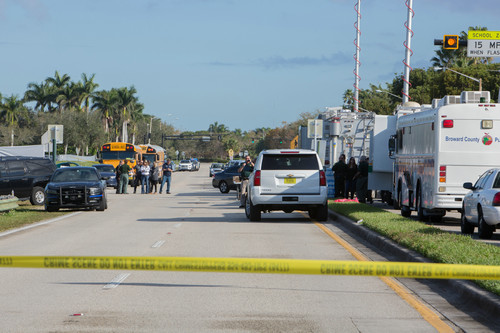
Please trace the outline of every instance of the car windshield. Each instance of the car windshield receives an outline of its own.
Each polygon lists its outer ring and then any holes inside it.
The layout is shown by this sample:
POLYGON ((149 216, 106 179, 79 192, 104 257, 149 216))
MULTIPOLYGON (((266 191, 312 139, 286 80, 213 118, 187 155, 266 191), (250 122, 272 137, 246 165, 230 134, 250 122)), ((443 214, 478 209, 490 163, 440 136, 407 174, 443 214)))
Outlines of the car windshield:
POLYGON ((98 181, 99 179, 96 172, 92 168, 87 168, 83 169, 77 168, 72 169, 67 168, 63 169, 58 169, 54 174, 50 182, 71 182, 94 181, 98 181))
POLYGON ((187 164, 191 164, 191 161, 189 160, 181 160, 180 163, 187 164))
POLYGON ((211 167, 215 169, 216 168, 217 168, 221 169, 223 166, 223 164, 212 164, 212 166, 211 167))
POLYGON ((115 173, 115 168, 111 165, 94 165, 94 167, 98 169, 101 172, 108 172, 115 173))
POLYGON ((262 164, 262 170, 318 170, 319 167, 316 155, 312 154, 264 154, 262 164))

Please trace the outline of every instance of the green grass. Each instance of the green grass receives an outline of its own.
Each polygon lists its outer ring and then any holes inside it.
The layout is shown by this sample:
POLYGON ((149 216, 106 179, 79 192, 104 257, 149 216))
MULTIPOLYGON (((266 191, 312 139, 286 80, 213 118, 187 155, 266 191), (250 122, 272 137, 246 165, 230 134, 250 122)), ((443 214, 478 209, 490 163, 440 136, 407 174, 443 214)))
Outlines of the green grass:
MULTIPOLYGON (((469 236, 450 233, 414 220, 403 217, 366 204, 354 203, 329 203, 330 209, 355 221, 364 220, 360 223, 365 226, 405 247, 417 252, 437 263, 487 265, 500 265, 500 248, 496 246, 474 240, 469 236)), ((475 282, 481 287, 500 296, 500 280, 476 280, 475 282)))
POLYGON ((34 206, 29 203, 29 200, 24 202, 19 202, 19 206, 17 209, 6 212, 0 213, 0 232, 24 226, 25 225, 60 216, 66 214, 65 212, 51 212, 51 213, 44 211, 44 206, 34 206))

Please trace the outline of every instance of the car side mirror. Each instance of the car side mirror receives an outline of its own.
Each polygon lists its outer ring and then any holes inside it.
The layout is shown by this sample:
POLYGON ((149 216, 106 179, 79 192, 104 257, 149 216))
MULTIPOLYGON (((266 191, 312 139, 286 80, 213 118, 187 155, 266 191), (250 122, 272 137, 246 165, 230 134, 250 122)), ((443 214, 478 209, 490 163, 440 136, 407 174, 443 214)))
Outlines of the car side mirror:
POLYGON ((470 182, 466 182, 463 184, 463 188, 467 189, 472 190, 474 189, 473 184, 470 182))

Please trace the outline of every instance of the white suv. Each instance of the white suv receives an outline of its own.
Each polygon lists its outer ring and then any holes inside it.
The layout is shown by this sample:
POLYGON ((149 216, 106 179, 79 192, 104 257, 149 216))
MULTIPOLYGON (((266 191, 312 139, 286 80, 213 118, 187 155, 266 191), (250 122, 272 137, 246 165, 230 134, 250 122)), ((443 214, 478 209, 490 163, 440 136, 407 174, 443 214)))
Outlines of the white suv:
POLYGON ((286 214, 296 210, 308 211, 311 218, 326 221, 328 217, 327 186, 326 178, 321 161, 315 151, 300 149, 275 149, 262 151, 259 155, 255 164, 254 172, 250 175, 247 190, 247 198, 245 208, 246 216, 252 221, 260 221, 262 211, 283 210, 286 214))

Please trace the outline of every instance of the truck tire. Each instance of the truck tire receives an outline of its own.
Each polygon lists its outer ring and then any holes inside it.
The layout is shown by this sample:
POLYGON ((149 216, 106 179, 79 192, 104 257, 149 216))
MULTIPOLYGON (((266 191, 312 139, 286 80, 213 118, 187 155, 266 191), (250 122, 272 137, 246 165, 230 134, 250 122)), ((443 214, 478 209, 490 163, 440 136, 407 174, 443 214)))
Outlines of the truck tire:
POLYGON ((423 221, 427 218, 426 217, 424 213, 424 209, 422 206, 422 194, 420 188, 418 189, 417 198, 417 205, 416 203, 417 209, 417 213, 418 219, 419 221, 423 221))
POLYGON ((31 198, 30 196, 30 201, 32 205, 43 205, 45 202, 45 193, 43 188, 41 187, 35 186, 32 191, 31 198))

